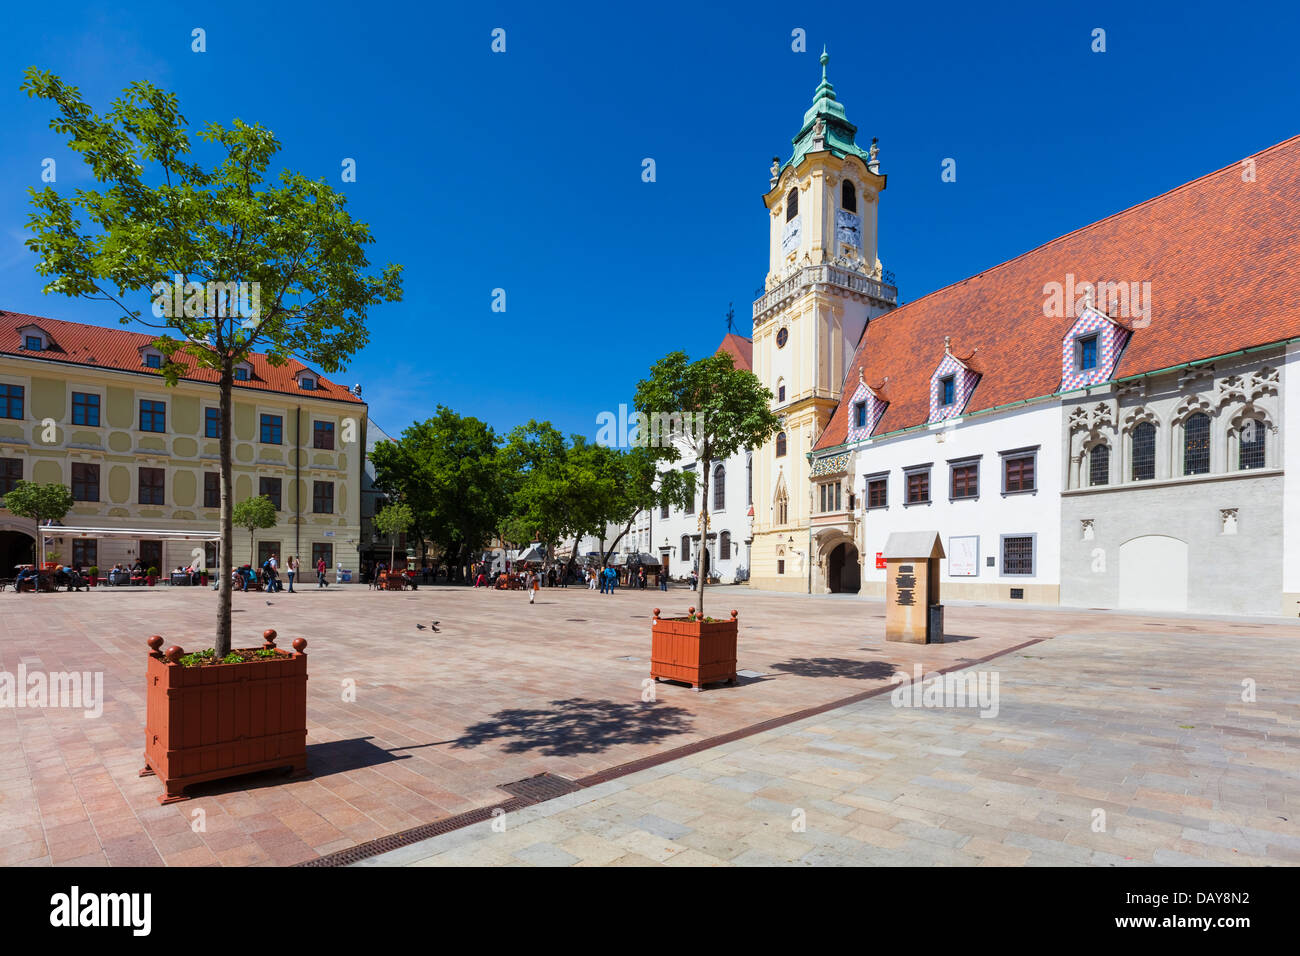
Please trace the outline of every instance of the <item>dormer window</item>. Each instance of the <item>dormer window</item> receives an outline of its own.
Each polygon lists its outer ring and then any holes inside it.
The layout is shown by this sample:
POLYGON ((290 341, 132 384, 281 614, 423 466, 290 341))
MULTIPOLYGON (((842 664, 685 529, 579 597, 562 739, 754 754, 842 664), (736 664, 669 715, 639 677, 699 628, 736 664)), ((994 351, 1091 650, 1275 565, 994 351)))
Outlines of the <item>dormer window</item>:
POLYGON ((866 426, 867 422, 867 405, 865 401, 860 401, 854 404, 854 413, 855 427, 862 428, 866 426))
POLYGON ((945 407, 955 404, 956 388, 955 376, 947 376, 941 380, 941 405, 945 407))
POLYGON ((1096 333, 1081 337, 1077 340, 1078 344, 1077 362, 1076 366, 1081 372, 1098 368, 1098 351, 1099 337, 1096 333))
POLYGON ((28 324, 17 329, 22 341, 22 349, 28 351, 45 351, 54 347, 45 331, 35 324, 28 324))
POLYGON ((34 351, 40 351, 44 350, 44 340, 38 335, 26 335, 24 339, 24 349, 34 351))
POLYGON ((787 196, 786 207, 786 221, 789 222, 798 216, 798 188, 796 187, 791 189, 787 196))
POLYGON ((318 380, 316 375, 312 371, 304 370, 297 373, 297 380, 299 387, 303 390, 316 390, 318 387, 318 380))
POLYGON ((146 368, 155 369, 161 369, 162 365, 162 354, 156 351, 151 350, 143 352, 143 363, 146 368))
POLYGON ((842 198, 841 205, 844 210, 850 212, 857 212, 856 190, 852 181, 846 180, 842 186, 842 198))
POLYGON ((233 379, 236 381, 247 381, 250 377, 251 367, 245 363, 241 363, 234 368, 233 379))

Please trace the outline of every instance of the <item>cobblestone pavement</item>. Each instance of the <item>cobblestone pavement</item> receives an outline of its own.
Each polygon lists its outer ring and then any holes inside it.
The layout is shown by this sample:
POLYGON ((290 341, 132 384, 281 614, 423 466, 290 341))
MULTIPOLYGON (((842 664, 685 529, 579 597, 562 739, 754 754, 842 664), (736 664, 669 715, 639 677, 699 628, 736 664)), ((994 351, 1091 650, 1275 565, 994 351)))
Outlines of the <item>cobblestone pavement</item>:
MULTIPOLYGON (((444 587, 389 595, 354 586, 292 595, 235 594, 236 646, 256 646, 265 627, 309 640, 308 780, 265 774, 194 788, 191 801, 160 807, 158 780, 138 777, 143 747, 146 637, 155 632, 191 651, 209 646, 216 595, 200 589, 120 589, 40 596, 0 593, 0 672, 102 672, 105 701, 97 720, 73 708, 0 708, 0 864, 267 865, 295 863, 503 800, 501 785, 545 771, 574 779, 877 688, 889 689, 893 672, 951 667, 996 655, 1033 639, 1050 639, 986 666, 1007 667, 1000 718, 966 720, 966 713, 892 710, 887 697, 693 756, 680 774, 669 766, 580 793, 580 800, 647 799, 633 829, 701 855, 671 857, 680 863, 739 857, 682 842, 710 831, 697 821, 675 841, 654 831, 654 816, 675 835, 685 803, 653 796, 653 788, 700 782, 715 799, 768 800, 786 816, 797 805, 808 813, 807 831, 786 841, 874 826, 890 851, 900 837, 939 853, 933 840, 863 816, 881 803, 908 809, 905 824, 944 830, 942 810, 980 799, 989 831, 948 849, 971 857, 982 839, 1039 857, 1042 849, 992 838, 1005 801, 1049 801, 1035 813, 1054 813, 1057 787, 1081 778, 1087 810, 1138 805, 1156 816, 1137 817, 1147 835, 1205 812, 1191 797, 1251 813, 1235 824, 1265 833, 1291 811, 1295 743, 1263 734, 1292 734, 1295 686, 1298 627, 1288 622, 949 605, 949 643, 925 647, 885 643, 881 603, 721 588, 709 591, 710 613, 740 609, 740 667, 755 675, 699 695, 680 685, 658 684, 656 702, 640 700, 648 663, 650 609, 680 614, 695 598, 687 591, 600 594, 576 588, 544 590, 533 607, 522 594, 444 587), (1095 693, 1107 709, 1089 723, 1053 706, 1065 688, 1095 693), (1260 704, 1232 705, 1246 676, 1259 681, 1260 704), (792 741, 803 747, 786 767, 763 754, 792 741), (712 759, 743 761, 713 775, 736 785, 710 784, 705 768, 712 759), (1043 696, 1012 696, 1013 676, 1028 688, 1042 682, 1043 696), (1212 719, 1190 711, 1208 700, 1222 704, 1212 719), (1137 683, 1116 696, 1111 685, 1129 673, 1137 683), (838 796, 829 782, 841 774, 852 786, 838 796), (1114 752, 1096 750, 1107 733, 1120 743, 1114 752), (1205 795, 1198 789, 1215 780, 1223 792, 1205 795)), ((505 853, 513 862, 560 860, 540 843, 567 844, 566 855, 594 862, 612 850, 596 843, 591 856, 573 851, 601 834, 581 828, 578 839, 536 840, 505 853)), ((1160 848, 1194 856, 1233 838, 1185 824, 1188 831, 1160 848)), ((1225 851, 1289 862, 1295 845, 1238 841, 1225 851)), ((794 843, 775 842, 759 852, 779 862, 805 858, 794 843)), ((648 845, 613 857, 634 863, 659 853, 648 845)), ((1048 841, 1058 825, 1039 821, 1025 834, 1048 841)), ((1086 837, 1088 822, 1068 818, 1068 834, 1086 837)), ((513 841, 526 831, 521 814, 508 833, 513 841)), ((549 802, 532 812, 551 815, 564 804, 549 802)), ((737 827, 753 807, 718 825, 737 827)))
POLYGON ((1065 634, 970 670, 999 675, 996 716, 973 708, 897 706, 887 693, 510 814, 365 861, 362 865, 1103 865, 1296 865, 1300 860, 1300 650, 1293 638, 1141 632, 1065 634), (1247 680, 1255 682, 1255 703, 1241 700, 1247 680))

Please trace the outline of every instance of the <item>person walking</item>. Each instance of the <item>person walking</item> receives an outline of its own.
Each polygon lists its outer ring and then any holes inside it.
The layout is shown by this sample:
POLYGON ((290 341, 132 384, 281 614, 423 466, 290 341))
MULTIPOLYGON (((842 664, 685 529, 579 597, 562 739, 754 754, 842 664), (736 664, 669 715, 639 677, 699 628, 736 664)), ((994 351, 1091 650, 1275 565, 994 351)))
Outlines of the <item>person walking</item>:
POLYGON ((327 566, 323 556, 318 559, 316 567, 318 579, 318 589, 327 588, 328 584, 326 578, 327 570, 327 566))
POLYGON ((294 593, 294 582, 299 569, 299 562, 295 555, 291 555, 286 566, 286 572, 288 580, 288 593, 294 593))
POLYGON ((668 570, 666 566, 660 568, 658 575, 658 579, 659 589, 666 592, 668 589, 668 570))
POLYGON ((540 577, 537 572, 533 571, 529 573, 527 580, 527 587, 529 595, 529 601, 530 605, 534 604, 536 595, 540 585, 540 577))

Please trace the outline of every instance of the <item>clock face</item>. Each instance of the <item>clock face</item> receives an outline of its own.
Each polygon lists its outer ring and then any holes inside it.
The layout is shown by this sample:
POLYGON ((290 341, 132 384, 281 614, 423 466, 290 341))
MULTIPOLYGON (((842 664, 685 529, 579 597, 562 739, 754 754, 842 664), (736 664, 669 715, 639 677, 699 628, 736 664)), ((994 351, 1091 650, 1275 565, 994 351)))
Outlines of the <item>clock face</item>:
POLYGON ((836 214, 837 241, 850 245, 855 249, 861 249, 861 216, 839 209, 836 214))
POLYGON ((787 254, 798 247, 800 242, 800 219, 797 217, 785 224, 782 237, 782 253, 787 254))
POLYGON ((782 328, 777 332, 776 341, 778 348, 783 348, 788 340, 788 331, 786 328, 782 328))

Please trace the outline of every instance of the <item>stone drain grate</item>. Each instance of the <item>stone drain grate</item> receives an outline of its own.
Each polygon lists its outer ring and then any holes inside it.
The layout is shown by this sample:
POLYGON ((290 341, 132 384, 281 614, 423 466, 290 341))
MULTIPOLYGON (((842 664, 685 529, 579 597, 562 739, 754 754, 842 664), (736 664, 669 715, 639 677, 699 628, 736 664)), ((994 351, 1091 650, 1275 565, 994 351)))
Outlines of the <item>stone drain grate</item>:
POLYGON ((534 776, 510 783, 499 785, 499 788, 516 797, 531 803, 537 803, 563 796, 581 789, 580 785, 565 777, 544 772, 534 776))

